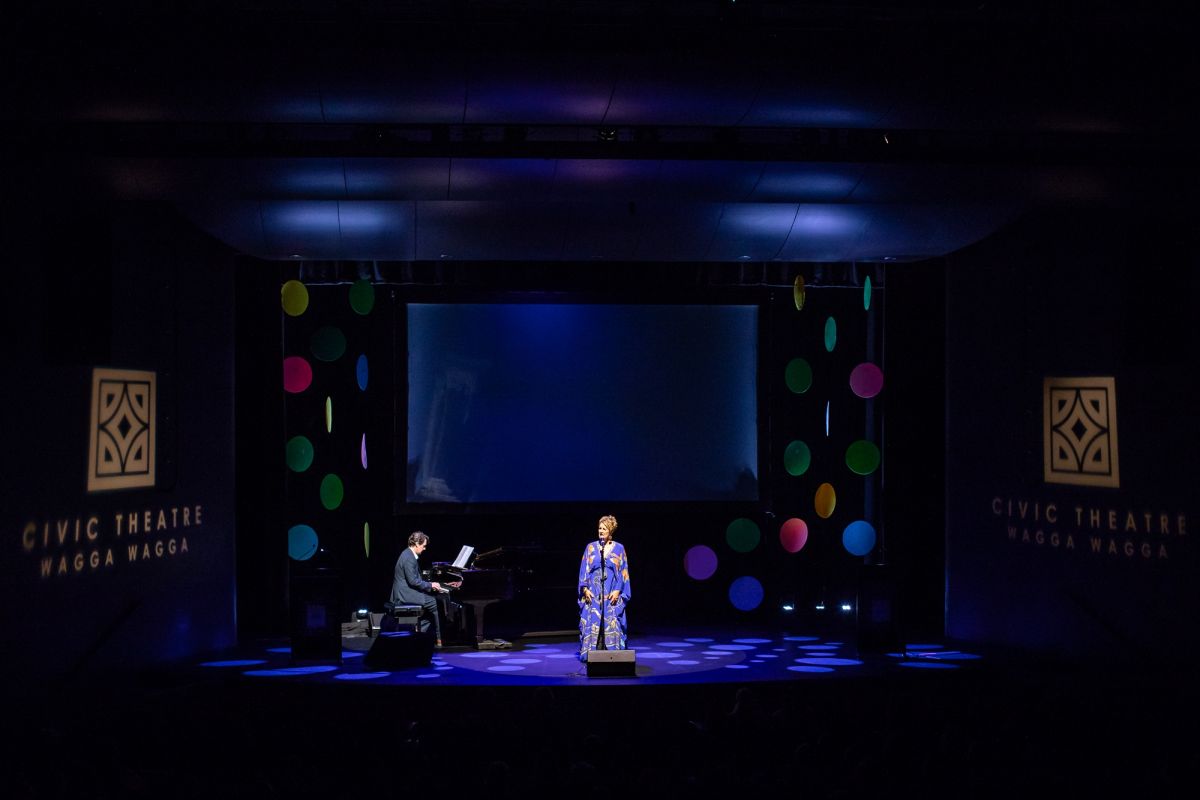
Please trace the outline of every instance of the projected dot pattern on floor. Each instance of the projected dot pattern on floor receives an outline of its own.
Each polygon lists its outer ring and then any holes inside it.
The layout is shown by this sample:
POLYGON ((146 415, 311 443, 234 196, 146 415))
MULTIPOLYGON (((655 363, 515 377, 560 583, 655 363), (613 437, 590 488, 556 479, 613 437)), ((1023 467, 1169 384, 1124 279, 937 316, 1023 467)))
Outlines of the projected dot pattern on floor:
POLYGON ((435 650, 428 663, 392 669, 367 666, 365 656, 374 640, 364 636, 344 639, 340 664, 292 664, 288 647, 264 647, 232 657, 200 661, 195 666, 208 672, 221 671, 254 679, 337 680, 399 685, 431 681, 454 685, 539 684, 578 684, 591 682, 688 683, 800 680, 807 676, 873 676, 911 669, 950 670, 968 668, 983 661, 982 656, 937 645, 905 645, 901 652, 863 655, 852 644, 838 639, 826 640, 818 635, 782 634, 748 636, 690 637, 643 635, 630 637, 630 649, 635 652, 636 677, 588 679, 585 665, 578 662, 576 642, 528 640, 514 642, 511 650, 479 650, 457 647, 435 650))

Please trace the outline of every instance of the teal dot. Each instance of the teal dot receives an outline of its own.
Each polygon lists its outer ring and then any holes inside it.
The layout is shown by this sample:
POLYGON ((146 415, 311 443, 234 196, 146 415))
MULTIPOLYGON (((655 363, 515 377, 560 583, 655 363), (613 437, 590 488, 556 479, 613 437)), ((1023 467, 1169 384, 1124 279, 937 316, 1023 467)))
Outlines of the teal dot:
POLYGON ((335 326, 324 326, 313 333, 311 340, 311 350, 315 358, 321 361, 330 362, 337 360, 344 354, 346 347, 346 336, 335 326))
POLYGON ((352 308, 358 315, 367 315, 372 311, 375 301, 375 288, 367 279, 361 279, 352 284, 349 294, 349 301, 352 308))
POLYGON ((784 457, 785 469, 791 476, 799 476, 804 474, 809 468, 811 464, 811 450, 805 442, 798 440, 794 440, 786 447, 784 457))
POLYGON ((793 393, 801 394, 806 392, 811 387, 813 380, 812 368, 805 358, 794 358, 788 364, 785 371, 785 380, 788 387, 793 393))
POLYGON ((336 475, 331 473, 326 475, 323 479, 320 486, 319 492, 322 505, 328 510, 334 510, 340 506, 344 497, 344 487, 340 478, 336 475))
POLYGON ((294 560, 302 561, 310 558, 316 553, 318 546, 318 538, 314 528, 302 524, 293 526, 288 532, 288 556, 294 560))
POLYGON ((303 435, 294 437, 287 442, 286 451, 286 464, 293 472, 304 472, 311 466, 314 455, 313 444, 303 435))
POLYGON ((728 545, 736 552, 748 552, 757 547, 761 539, 761 532, 757 524, 750 519, 739 518, 732 521, 727 527, 726 538, 728 545))
POLYGON ((827 352, 831 352, 835 349, 837 340, 837 326, 834 317, 830 316, 826 321, 824 331, 824 345, 827 352))
POLYGON ((869 275, 865 277, 863 295, 863 304, 864 310, 869 310, 872 297, 872 283, 869 275))

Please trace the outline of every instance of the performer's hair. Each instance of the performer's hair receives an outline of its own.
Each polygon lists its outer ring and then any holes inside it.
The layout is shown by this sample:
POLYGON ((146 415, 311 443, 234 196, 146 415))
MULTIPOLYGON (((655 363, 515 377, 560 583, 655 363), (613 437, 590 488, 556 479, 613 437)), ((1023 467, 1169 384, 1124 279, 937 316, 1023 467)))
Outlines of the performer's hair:
POLYGON ((427 544, 429 536, 420 531, 413 531, 408 538, 408 545, 411 546, 427 544))
POLYGON ((611 515, 606 515, 601 517, 598 524, 607 528, 610 534, 616 530, 618 526, 617 518, 611 515))

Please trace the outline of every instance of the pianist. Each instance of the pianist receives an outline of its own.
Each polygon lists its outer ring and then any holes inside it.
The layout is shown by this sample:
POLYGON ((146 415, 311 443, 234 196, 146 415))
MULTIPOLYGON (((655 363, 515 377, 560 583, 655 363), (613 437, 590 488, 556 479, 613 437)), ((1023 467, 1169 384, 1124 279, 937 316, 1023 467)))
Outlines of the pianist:
POLYGON ((586 661, 588 652, 598 649, 617 650, 626 649, 627 630, 625 608, 631 596, 627 557, 624 547, 612 538, 617 526, 617 519, 608 514, 598 521, 598 538, 587 545, 582 557, 579 575, 578 603, 580 612, 580 660, 586 661))
POLYGON ((440 624, 436 600, 433 593, 445 591, 438 582, 424 581, 418 566, 418 558, 428 546, 429 537, 419 530, 409 534, 407 547, 402 551, 395 565, 394 578, 389 607, 400 605, 420 605, 423 611, 418 629, 423 632, 428 630, 430 617, 434 631, 436 646, 442 647, 440 624))

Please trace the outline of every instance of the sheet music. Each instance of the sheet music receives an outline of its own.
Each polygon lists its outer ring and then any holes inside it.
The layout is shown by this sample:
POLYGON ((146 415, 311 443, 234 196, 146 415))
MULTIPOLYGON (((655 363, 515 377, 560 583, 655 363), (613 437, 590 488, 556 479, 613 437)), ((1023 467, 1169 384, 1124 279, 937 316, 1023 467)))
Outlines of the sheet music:
POLYGON ((474 550, 473 546, 465 545, 461 547, 461 548, 451 567, 461 569, 465 567, 474 550))

